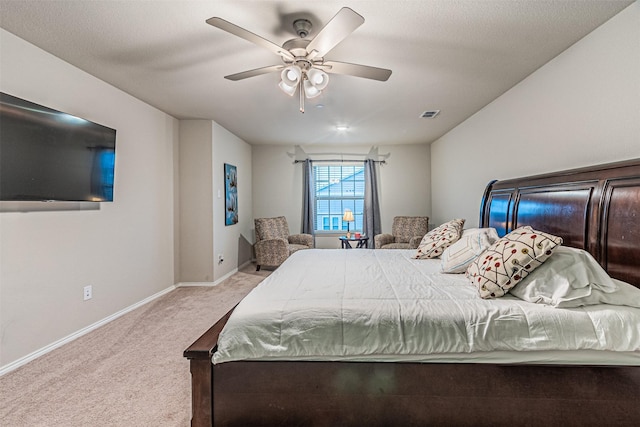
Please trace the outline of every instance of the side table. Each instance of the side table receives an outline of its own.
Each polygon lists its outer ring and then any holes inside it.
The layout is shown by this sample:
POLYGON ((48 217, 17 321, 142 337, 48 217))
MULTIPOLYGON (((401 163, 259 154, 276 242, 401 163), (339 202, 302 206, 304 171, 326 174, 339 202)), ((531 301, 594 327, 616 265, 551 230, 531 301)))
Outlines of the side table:
POLYGON ((357 242, 356 248, 368 248, 368 242, 369 238, 364 236, 357 238, 353 236, 352 237, 340 236, 339 239, 341 242, 341 247, 344 249, 353 249, 351 242, 357 242))

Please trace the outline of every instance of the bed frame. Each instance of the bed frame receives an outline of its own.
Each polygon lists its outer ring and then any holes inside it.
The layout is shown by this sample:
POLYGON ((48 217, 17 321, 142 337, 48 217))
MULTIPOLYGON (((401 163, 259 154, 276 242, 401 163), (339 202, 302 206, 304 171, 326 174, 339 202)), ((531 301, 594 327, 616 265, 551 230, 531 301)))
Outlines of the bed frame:
MULTIPOLYGON (((231 312, 216 323, 183 353, 191 363, 192 385, 192 426, 302 425, 307 426, 379 426, 396 425, 499 426, 526 425, 565 426, 640 425, 640 366, 560 366, 556 365, 339 362, 238 361, 212 365, 211 358, 216 349, 218 336, 231 312)), ((490 182, 485 191, 480 212, 480 225, 495 227, 502 236, 519 226, 526 225, 563 237, 564 244, 588 250, 612 276, 640 287, 640 159, 524 178, 490 182)))

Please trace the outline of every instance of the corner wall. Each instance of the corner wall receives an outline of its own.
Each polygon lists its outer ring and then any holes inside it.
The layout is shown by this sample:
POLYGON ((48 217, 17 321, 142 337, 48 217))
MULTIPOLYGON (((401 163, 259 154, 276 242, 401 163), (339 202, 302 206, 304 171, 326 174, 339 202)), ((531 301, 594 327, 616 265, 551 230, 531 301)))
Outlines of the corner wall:
POLYGON ((210 282, 214 281, 213 254, 213 192, 212 188, 213 176, 212 166, 213 150, 213 122, 206 120, 181 120, 179 135, 179 179, 180 193, 179 210, 180 214, 179 223, 179 243, 180 273, 177 282, 210 282))
POLYGON ((0 28, 0 90, 10 94, 117 129, 114 203, 84 204, 60 202, 50 206, 39 204, 18 205, 14 202, 0 202, 0 367, 5 366, 174 285, 174 221, 176 205, 174 195, 178 125, 177 120, 5 31, 0 28), (84 285, 93 285, 93 299, 83 302, 84 285))
POLYGON ((245 263, 250 261, 252 256, 251 248, 247 247, 252 231, 253 217, 252 184, 252 147, 248 144, 215 122, 213 128, 213 185, 214 191, 213 214, 213 222, 214 238, 213 245, 215 265, 214 270, 214 277, 217 281, 232 272, 245 263), (232 164, 237 167, 238 211, 238 223, 231 225, 225 225, 224 163, 232 164), (218 262, 218 255, 223 255, 224 259, 223 263, 218 262))
POLYGON ((432 194, 433 214, 435 221, 442 222, 457 217, 465 217, 469 227, 477 226, 480 202, 485 185, 492 179, 505 179, 640 157, 640 2, 637 1, 548 63, 476 114, 431 145, 432 194))
POLYGON ((251 260, 252 254, 248 241, 251 231, 253 203, 251 198, 252 190, 252 169, 251 146, 237 137, 215 122, 208 120, 181 120, 180 128, 180 277, 178 281, 184 284, 211 284, 236 271, 238 267, 251 260), (224 166, 225 162, 236 166, 238 174, 238 224, 225 225, 225 209, 224 166), (223 256, 223 263, 218 261, 219 254, 223 256))

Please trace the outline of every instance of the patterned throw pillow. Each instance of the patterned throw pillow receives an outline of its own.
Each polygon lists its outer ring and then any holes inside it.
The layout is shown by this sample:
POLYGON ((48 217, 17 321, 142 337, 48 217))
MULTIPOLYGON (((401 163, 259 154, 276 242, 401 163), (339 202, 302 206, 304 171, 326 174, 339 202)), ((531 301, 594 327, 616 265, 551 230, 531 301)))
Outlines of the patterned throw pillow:
POLYGON ((418 259, 426 259, 439 257, 445 249, 455 242, 460 239, 465 221, 465 219, 455 219, 441 225, 429 232, 423 237, 413 258, 418 259))
POLYGON ((504 295, 520 281, 544 262, 552 253, 557 246, 562 244, 562 238, 535 230, 528 226, 517 229, 506 235, 492 245, 468 267, 466 274, 473 285, 477 287, 481 297, 486 299, 500 297, 504 295))

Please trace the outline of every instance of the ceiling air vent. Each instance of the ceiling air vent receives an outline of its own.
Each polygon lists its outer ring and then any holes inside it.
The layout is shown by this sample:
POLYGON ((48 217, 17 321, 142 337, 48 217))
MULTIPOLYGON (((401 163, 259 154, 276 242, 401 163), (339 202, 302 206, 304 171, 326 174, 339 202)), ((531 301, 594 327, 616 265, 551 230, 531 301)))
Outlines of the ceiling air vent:
POLYGON ((429 110, 431 111, 426 111, 421 114, 420 117, 423 118, 433 118, 437 116, 439 114, 440 110, 429 110))

